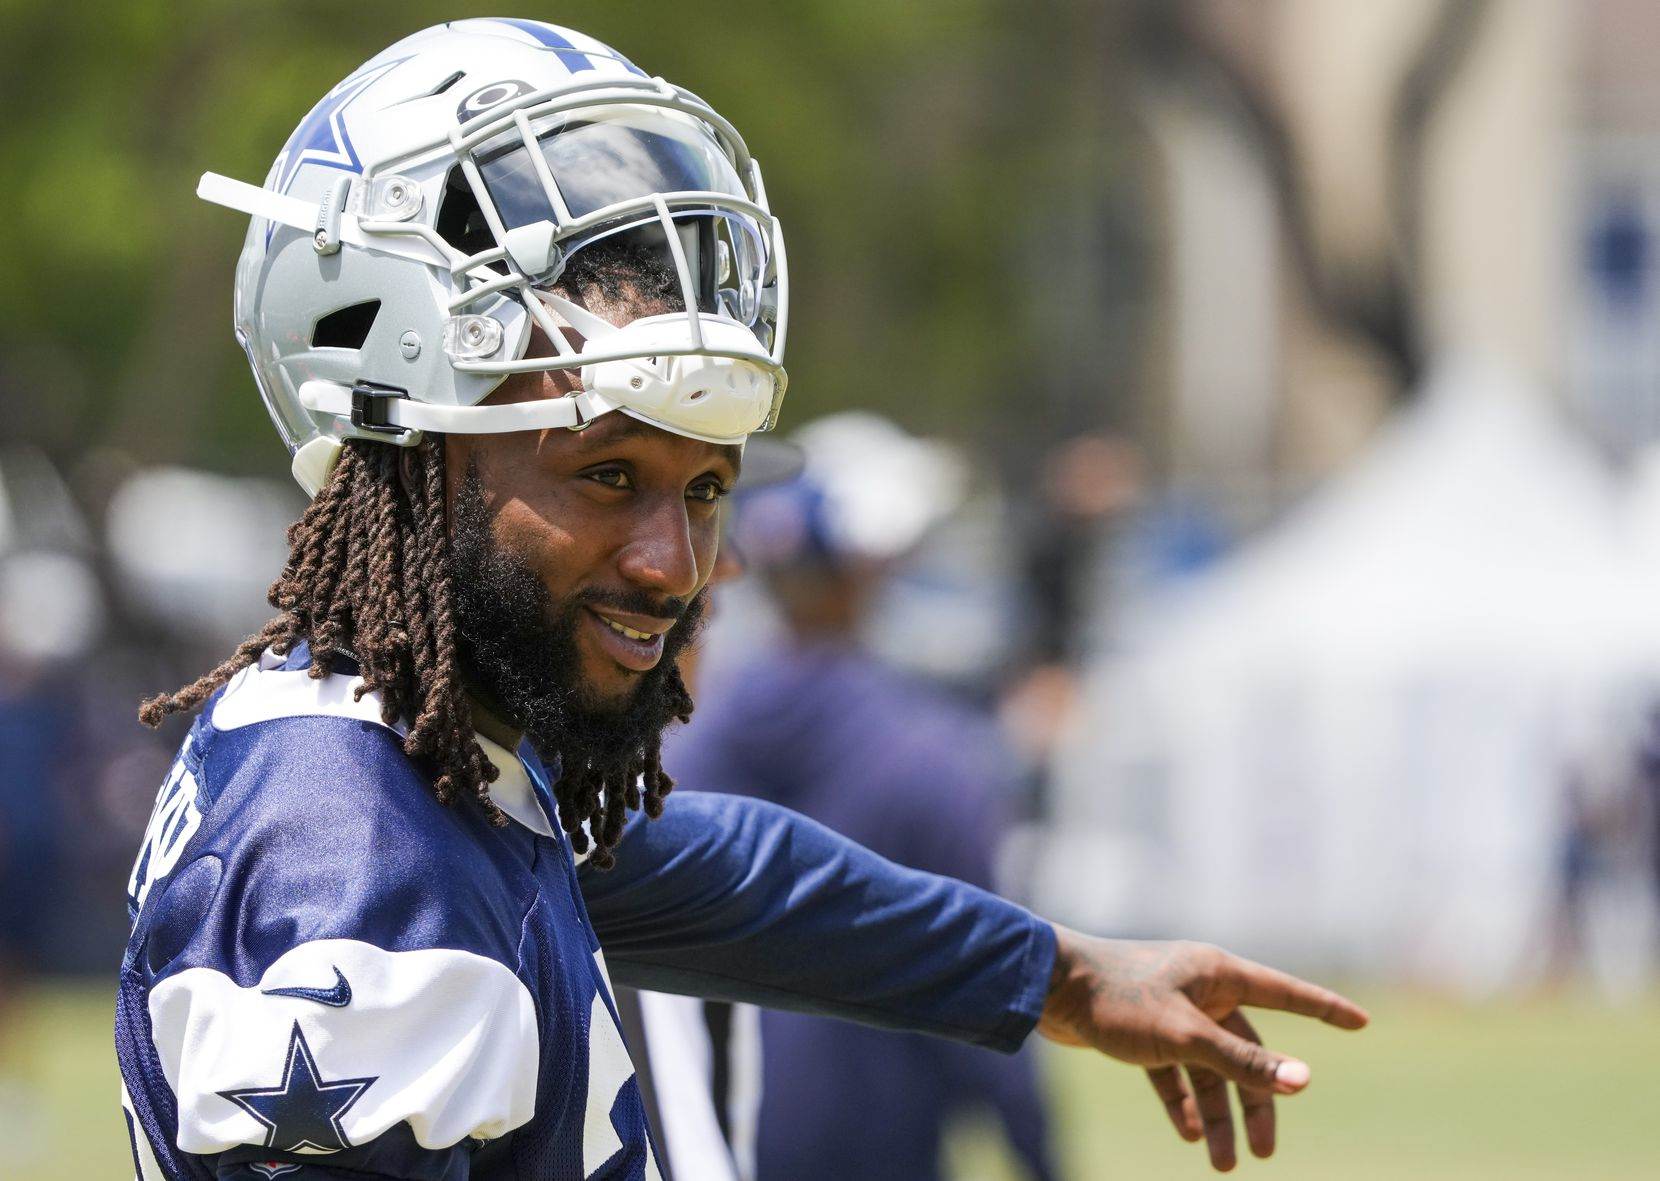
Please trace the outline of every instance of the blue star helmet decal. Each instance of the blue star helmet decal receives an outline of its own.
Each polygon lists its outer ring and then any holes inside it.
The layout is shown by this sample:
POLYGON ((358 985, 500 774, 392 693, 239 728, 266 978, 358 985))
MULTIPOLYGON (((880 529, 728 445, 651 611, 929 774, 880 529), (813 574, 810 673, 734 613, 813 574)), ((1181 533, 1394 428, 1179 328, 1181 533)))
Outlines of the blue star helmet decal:
POLYGON ((239 1106, 267 1129, 263 1146, 287 1152, 333 1152, 352 1146, 339 1121, 378 1077, 324 1081, 298 1022, 294 1023, 281 1082, 277 1086, 219 1092, 220 1096, 239 1106))
POLYGON ((405 57, 351 75, 336 86, 312 109, 290 137, 278 159, 275 191, 284 194, 301 166, 309 162, 360 174, 362 166, 342 119, 343 110, 372 83, 409 58, 405 57))

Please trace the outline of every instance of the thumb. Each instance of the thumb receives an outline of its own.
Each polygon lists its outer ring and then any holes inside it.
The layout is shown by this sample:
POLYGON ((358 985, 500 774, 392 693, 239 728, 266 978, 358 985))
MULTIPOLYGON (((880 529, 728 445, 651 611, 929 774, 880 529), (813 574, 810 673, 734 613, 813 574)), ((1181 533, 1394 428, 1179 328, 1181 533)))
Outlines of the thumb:
POLYGON ((1261 1045, 1241 1037, 1208 1020, 1206 1029, 1193 1043, 1193 1058, 1234 1083, 1284 1094, 1296 1093, 1306 1087, 1312 1075, 1308 1065, 1302 1061, 1273 1052, 1261 1045))

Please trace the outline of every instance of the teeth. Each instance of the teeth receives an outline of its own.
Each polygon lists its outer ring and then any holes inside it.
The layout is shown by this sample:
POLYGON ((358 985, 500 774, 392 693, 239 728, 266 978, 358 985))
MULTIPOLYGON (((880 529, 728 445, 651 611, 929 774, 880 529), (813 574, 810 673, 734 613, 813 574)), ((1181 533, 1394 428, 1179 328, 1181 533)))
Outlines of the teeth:
POLYGON ((637 631, 627 627, 607 617, 602 617, 609 627, 628 638, 640 642, 648 642, 656 638, 649 633, 637 631))

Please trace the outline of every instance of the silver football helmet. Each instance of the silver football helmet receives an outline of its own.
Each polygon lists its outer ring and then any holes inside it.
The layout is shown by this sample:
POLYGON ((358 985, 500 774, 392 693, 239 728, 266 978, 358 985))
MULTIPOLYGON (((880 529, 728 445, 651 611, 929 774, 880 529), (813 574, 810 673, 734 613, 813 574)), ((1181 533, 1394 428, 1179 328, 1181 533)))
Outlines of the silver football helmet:
POLYGON ((759 168, 734 128, 694 94, 644 73, 614 50, 580 33, 529 20, 472 19, 430 28, 395 43, 331 90, 292 134, 261 188, 206 173, 197 194, 253 216, 236 272, 235 327, 271 416, 293 454, 293 474, 312 495, 325 483, 344 439, 355 437, 411 446, 423 431, 482 433, 583 425, 613 409, 689 437, 727 444, 774 425, 787 380, 782 363, 788 316, 787 267, 779 225, 768 206, 759 168), (612 325, 553 290, 571 257, 597 241, 625 234, 673 266, 686 310, 612 325), (581 389, 563 398, 497 406, 478 405, 508 374, 558 368, 578 370, 581 389), (554 355, 526 357, 533 324, 553 343, 554 355))

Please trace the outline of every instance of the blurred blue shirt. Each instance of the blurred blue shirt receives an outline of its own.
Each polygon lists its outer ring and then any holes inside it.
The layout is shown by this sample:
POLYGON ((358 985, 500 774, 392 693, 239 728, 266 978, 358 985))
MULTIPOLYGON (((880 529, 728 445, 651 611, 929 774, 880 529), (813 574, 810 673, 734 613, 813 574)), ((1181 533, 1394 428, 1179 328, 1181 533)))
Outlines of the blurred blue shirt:
MULTIPOLYGON (((989 887, 1014 769, 991 720, 956 705, 940 693, 850 646, 783 647, 737 670, 701 694, 695 723, 673 735, 664 756, 667 769, 686 786, 753 795, 796 809, 902 864, 989 887)), ((899 1034, 770 1010, 763 1017, 763 1091, 758 1156, 760 1181, 862 1178, 871 1181, 929 1181, 940 1176, 940 1131, 948 1117, 977 1106, 990 1106, 1001 1120, 1016 1152, 1036 1179, 1052 1177, 1044 1114, 1030 1054, 1004 1055, 912 1034, 899 1034)))

